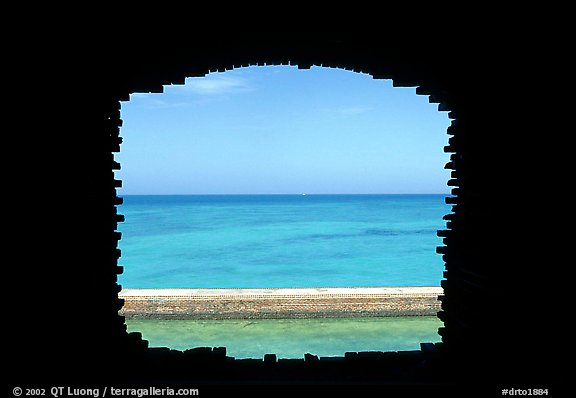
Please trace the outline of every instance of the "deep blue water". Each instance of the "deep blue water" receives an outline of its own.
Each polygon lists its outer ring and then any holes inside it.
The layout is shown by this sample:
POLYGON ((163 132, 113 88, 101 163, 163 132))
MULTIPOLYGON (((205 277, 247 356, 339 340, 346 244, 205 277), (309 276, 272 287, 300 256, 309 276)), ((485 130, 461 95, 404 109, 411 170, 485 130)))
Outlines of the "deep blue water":
POLYGON ((226 288, 400 286, 439 286, 443 270, 443 262, 434 249, 441 243, 435 231, 445 227, 442 217, 451 210, 444 202, 444 195, 175 195, 171 196, 126 196, 118 211, 125 216, 125 222, 118 225, 123 237, 118 244, 122 252, 119 264, 124 266, 124 274, 119 277, 122 286, 128 288, 226 288))

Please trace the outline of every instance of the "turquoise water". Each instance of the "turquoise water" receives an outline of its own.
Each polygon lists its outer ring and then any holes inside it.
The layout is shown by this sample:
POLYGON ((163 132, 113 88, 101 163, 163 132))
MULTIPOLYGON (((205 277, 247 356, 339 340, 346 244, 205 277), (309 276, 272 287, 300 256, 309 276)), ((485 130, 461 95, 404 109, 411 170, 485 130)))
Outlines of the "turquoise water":
POLYGON ((444 203, 444 195, 177 195, 173 196, 125 196, 119 212, 125 215, 125 220, 118 228, 122 235, 119 245, 122 253, 119 263, 125 268, 119 279, 124 288, 210 288, 325 287, 392 286, 438 286, 442 277, 443 263, 435 249, 441 242, 435 231, 444 228, 443 216, 449 212, 449 206, 444 203))
POLYGON ((343 356, 345 352, 419 350, 421 342, 436 342, 440 340, 437 330, 443 324, 437 317, 389 317, 384 318, 293 319, 229 320, 131 320, 127 321, 129 331, 140 331, 151 347, 168 347, 174 349, 183 350, 195 347, 227 347, 227 356, 238 358, 262 358, 266 354, 274 353, 279 358, 303 358, 306 353, 320 356, 343 356))

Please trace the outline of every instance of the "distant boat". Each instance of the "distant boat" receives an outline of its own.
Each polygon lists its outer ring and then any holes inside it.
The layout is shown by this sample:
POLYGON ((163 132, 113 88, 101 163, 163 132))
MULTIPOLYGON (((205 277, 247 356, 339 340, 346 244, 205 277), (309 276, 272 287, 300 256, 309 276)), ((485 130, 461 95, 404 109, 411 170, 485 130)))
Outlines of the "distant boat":
POLYGON ((306 196, 306 193, 303 193, 300 195, 305 196, 306 196))

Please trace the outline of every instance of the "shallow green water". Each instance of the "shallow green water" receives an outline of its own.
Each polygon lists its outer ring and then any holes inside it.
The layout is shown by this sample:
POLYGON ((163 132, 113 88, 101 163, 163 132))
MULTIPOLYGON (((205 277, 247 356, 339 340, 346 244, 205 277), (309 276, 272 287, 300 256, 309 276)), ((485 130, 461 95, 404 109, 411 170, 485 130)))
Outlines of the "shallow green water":
POLYGON ((142 333, 144 339, 149 340, 149 347, 166 347, 181 350, 197 347, 226 347, 228 356, 239 358, 262 358, 265 354, 274 353, 279 358, 301 358, 307 353, 319 356, 343 356, 345 352, 418 350, 420 342, 436 342, 441 340, 436 330, 443 325, 438 317, 420 317, 343 318, 317 319, 298 319, 220 320, 126 320, 129 332, 137 331, 142 333))

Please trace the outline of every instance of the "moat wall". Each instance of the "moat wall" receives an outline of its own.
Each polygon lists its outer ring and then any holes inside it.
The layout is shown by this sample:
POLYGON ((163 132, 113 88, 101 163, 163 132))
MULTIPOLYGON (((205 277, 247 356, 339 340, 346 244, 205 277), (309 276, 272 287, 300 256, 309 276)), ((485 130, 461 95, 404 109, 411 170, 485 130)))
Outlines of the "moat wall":
POLYGON ((299 318, 375 317, 404 316, 435 316, 440 309, 438 297, 442 292, 442 287, 388 287, 386 288, 318 288, 296 289, 123 289, 118 296, 125 301, 120 314, 130 319, 276 319, 299 318))

